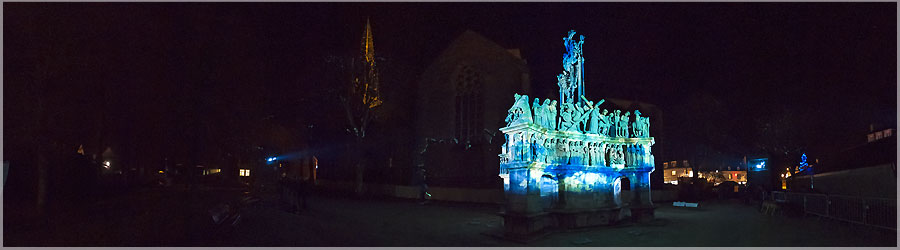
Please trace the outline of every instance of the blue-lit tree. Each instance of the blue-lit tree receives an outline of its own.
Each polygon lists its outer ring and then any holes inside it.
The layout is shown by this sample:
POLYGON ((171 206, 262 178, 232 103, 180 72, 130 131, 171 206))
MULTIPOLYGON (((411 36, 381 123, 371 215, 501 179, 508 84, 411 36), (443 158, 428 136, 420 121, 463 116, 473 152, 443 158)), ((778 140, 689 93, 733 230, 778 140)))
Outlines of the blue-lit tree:
POLYGON ((807 170, 809 166, 809 165, 807 162, 807 157, 805 153, 803 153, 801 157, 801 161, 798 167, 798 171, 801 172, 803 172, 807 170))

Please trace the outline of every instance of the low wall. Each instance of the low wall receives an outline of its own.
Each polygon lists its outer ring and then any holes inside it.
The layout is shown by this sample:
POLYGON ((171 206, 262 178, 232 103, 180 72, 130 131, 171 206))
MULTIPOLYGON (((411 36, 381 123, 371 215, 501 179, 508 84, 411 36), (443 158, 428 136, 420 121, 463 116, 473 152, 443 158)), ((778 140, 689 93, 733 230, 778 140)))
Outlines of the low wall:
POLYGON ((811 181, 809 176, 799 176, 794 178, 791 189, 798 192, 809 192, 810 180, 815 189, 823 193, 833 195, 842 195, 864 197, 872 197, 892 199, 896 199, 897 193, 897 179, 891 164, 883 164, 883 165, 816 174, 811 181))
POLYGON ((653 202, 661 202, 674 201, 678 200, 678 190, 651 190, 651 198, 653 202))
MULTIPOLYGON (((496 204, 502 204, 504 199, 503 189, 481 189, 461 188, 439 187, 429 187, 428 192, 433 196, 429 198, 435 200, 459 202, 489 203, 496 204)), ((370 184, 366 183, 364 188, 366 193, 370 194, 412 199, 417 199, 420 191, 418 186, 393 185, 385 184, 370 184)), ((345 182, 325 180, 319 179, 316 185, 322 188, 333 190, 352 191, 355 187, 353 182, 345 182)))

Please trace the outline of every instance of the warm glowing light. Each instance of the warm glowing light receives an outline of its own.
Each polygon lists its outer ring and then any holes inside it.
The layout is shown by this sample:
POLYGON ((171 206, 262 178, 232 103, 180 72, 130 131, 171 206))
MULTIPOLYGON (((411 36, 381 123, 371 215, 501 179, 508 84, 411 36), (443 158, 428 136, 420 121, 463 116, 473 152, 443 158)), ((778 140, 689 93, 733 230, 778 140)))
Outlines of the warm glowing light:
POLYGON ((165 172, 161 170, 157 172, 161 173, 159 174, 163 174, 165 172))
POLYGON ((250 170, 248 169, 240 169, 239 171, 239 175, 245 177, 251 176, 250 175, 250 170))
POLYGON ((109 169, 111 167, 111 163, 109 161, 105 161, 103 165, 105 168, 109 169))

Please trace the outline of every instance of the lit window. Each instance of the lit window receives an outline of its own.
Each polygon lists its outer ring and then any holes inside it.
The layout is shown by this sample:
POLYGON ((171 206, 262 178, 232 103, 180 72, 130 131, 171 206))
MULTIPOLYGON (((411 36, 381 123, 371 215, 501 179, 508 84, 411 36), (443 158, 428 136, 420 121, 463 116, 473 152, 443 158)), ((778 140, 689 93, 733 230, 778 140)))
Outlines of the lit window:
POLYGON ((878 140, 883 138, 883 134, 880 130, 879 132, 876 132, 875 135, 875 139, 878 140))
POLYGON ((884 137, 888 137, 892 136, 892 132, 891 129, 888 129, 883 131, 884 137))
POLYGON ((250 170, 248 169, 240 169, 240 176, 250 176, 250 170))
POLYGON ((674 169, 672 172, 673 177, 674 176, 676 175, 676 171, 674 169))
POLYGON ((691 171, 689 171, 688 175, 689 177, 693 177, 693 172, 691 171))

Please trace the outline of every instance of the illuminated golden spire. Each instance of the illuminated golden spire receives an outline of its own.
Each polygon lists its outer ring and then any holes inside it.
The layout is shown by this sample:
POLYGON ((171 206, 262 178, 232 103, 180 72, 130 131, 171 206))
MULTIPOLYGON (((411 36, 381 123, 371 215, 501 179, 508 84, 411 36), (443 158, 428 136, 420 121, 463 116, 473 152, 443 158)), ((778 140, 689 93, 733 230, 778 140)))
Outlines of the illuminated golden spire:
POLYGON ((366 65, 365 76, 361 83, 363 98, 363 102, 371 108, 373 108, 381 105, 381 99, 379 98, 378 87, 379 83, 378 74, 376 70, 376 64, 373 37, 369 20, 367 17, 367 21, 364 35, 361 44, 361 53, 366 65))
POLYGON ((362 53, 364 56, 367 63, 374 66, 374 44, 370 24, 369 19, 367 19, 367 22, 361 48, 363 49, 362 53))

